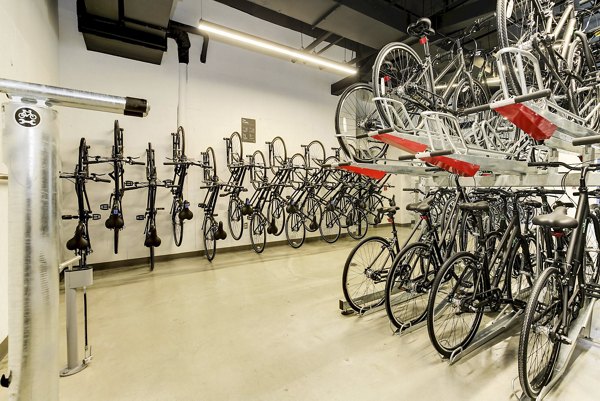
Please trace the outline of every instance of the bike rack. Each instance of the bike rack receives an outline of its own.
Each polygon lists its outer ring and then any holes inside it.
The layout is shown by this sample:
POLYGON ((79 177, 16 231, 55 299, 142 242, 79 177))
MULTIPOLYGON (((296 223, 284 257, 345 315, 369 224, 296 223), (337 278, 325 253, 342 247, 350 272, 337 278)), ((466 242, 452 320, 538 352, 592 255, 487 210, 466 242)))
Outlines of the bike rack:
MULTIPOLYGON (((73 264, 81 259, 80 254, 73 258, 60 264, 59 267, 59 273, 64 270, 65 286, 66 322, 67 344, 67 365, 60 373, 61 378, 78 373, 87 367, 92 358, 91 352, 91 348, 86 345, 84 358, 79 360, 78 349, 78 330, 77 307, 77 290, 81 288, 85 288, 93 284, 93 269, 89 267, 80 269, 78 268, 73 269, 73 264)), ((84 327, 88 328, 86 323, 84 327)), ((87 331, 85 335, 87 339, 87 331)))
POLYGON ((506 305, 495 319, 488 323, 486 327, 478 331, 472 342, 465 349, 459 348, 452 354, 448 360, 450 365, 451 365, 457 362, 461 359, 473 353, 494 339, 510 329, 519 323, 522 323, 522 319, 524 314, 524 310, 514 311, 511 305, 506 305))

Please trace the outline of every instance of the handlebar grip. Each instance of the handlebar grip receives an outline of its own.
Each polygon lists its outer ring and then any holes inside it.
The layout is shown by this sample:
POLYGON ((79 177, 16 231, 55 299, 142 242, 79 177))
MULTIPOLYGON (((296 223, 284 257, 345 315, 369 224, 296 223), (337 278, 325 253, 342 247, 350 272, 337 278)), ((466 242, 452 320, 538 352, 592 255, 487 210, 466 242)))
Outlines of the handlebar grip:
POLYGON ((592 136, 588 136, 579 138, 575 138, 572 142, 573 146, 578 146, 589 145, 593 144, 600 143, 600 135, 594 135, 592 136))
POLYGON ((100 182, 109 183, 112 181, 108 179, 99 178, 97 177, 93 179, 95 180, 94 181, 100 182))

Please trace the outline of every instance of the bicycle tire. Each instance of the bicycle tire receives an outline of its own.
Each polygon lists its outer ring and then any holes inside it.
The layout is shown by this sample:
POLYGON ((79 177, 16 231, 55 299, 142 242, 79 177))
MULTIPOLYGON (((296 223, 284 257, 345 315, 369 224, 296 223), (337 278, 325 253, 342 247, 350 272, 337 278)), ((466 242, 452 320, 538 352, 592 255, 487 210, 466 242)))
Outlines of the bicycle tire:
POLYGON ((299 212, 295 212, 288 214, 285 227, 286 234, 286 238, 288 243, 291 247, 296 249, 301 247, 305 240, 306 231, 303 216, 299 212))
POLYGON ((331 244, 336 242, 339 238, 341 233, 341 226, 336 212, 329 210, 324 212, 323 217, 319 226, 319 229, 321 237, 324 241, 331 244))
MULTIPOLYGON (((496 12, 497 20, 497 27, 499 48, 515 47, 523 41, 529 40, 534 32, 543 32, 545 29, 545 22, 543 18, 539 19, 534 10, 535 4, 535 0, 497 0, 497 8, 496 12), (525 32, 525 27, 521 32, 516 23, 511 22, 515 16, 514 21, 517 21, 519 13, 528 16, 527 28, 531 30, 530 32, 525 32), (510 10, 510 14, 506 13, 510 10)), ((516 95, 523 95, 517 74, 513 68, 506 68, 506 83, 511 94, 516 95)), ((509 54, 503 54, 502 59, 504 64, 509 67, 515 65, 515 63, 509 54)))
MULTIPOLYGON (((457 252, 442 265, 433 282, 431 289, 427 307, 427 327, 430 340, 435 349, 445 358, 449 358, 457 349, 465 349, 473 339, 481 322, 483 314, 482 308, 477 308, 477 312, 466 312, 462 309, 460 314, 454 311, 462 306, 461 301, 457 305, 453 295, 452 303, 448 302, 445 293, 450 293, 452 289, 457 289, 459 284, 464 285, 465 289, 472 289, 483 293, 481 273, 475 265, 478 261, 473 254, 468 252, 457 252), (455 316, 460 317, 469 315, 473 317, 472 321, 462 325, 466 329, 460 330, 452 343, 448 337, 453 333, 448 330, 449 321, 455 316), (440 312, 446 311, 448 304, 455 308, 445 315, 440 312), (453 283, 453 277, 457 277, 456 283, 453 283), (441 320, 442 324, 438 325, 441 320), (462 266, 463 270, 459 270, 462 266)), ((465 290, 464 295, 469 292, 465 290)), ((453 325, 450 329, 457 327, 453 325)))
POLYGON ((256 190, 263 185, 266 177, 266 164, 264 155, 262 151, 258 150, 252 154, 252 160, 251 162, 252 166, 250 170, 250 176, 251 182, 255 190, 256 190))
POLYGON ((244 227, 243 214, 242 216, 241 210, 243 203, 239 198, 235 197, 231 197, 228 204, 227 216, 228 226, 230 232, 232 236, 235 240, 239 240, 242 236, 244 227))
POLYGON ((561 342, 549 340, 546 344, 552 343, 550 349, 540 353, 535 351, 540 351, 544 345, 535 336, 543 336, 543 331, 538 329, 541 322, 548 332, 552 332, 561 321, 562 306, 562 293, 552 294, 557 289, 563 288, 559 284, 561 279, 558 270, 550 266, 541 273, 534 286, 525 311, 524 318, 519 340, 518 355, 518 374, 521 387, 526 395, 532 399, 535 399, 543 387, 551 380, 555 363, 561 346, 561 342), (533 370, 530 361, 542 361, 533 378, 530 378, 530 374, 533 370), (532 353, 528 352, 531 344, 537 356, 531 358, 532 353), (552 296, 555 300, 551 299, 540 302, 540 297, 552 296), (542 307, 553 305, 546 311, 542 310, 543 313, 539 313, 542 307), (543 322, 539 319, 543 317, 543 322), (547 359, 543 362, 542 358, 547 359))
POLYGON ((384 290, 384 302, 389 320, 399 330, 405 329, 420 322, 425 318, 427 311, 428 298, 430 284, 439 268, 437 259, 431 251, 431 245, 423 242, 415 242, 403 248, 391 263, 384 290), (430 261, 425 266, 422 262, 425 257, 430 261), (429 269, 433 261, 433 270, 429 269), (414 256, 418 260, 413 260, 414 256))
POLYGON ((269 163, 273 174, 276 174, 279 169, 280 168, 285 166, 287 162, 287 151, 286 146, 284 141, 281 137, 277 136, 270 142, 269 163))
POLYGON ((590 213, 588 217, 589 220, 586 227, 585 261, 585 268, 584 275, 586 284, 598 284, 600 273, 600 221, 594 213, 590 213))
POLYGON ((315 232, 318 230, 322 220, 322 211, 320 203, 316 199, 312 197, 308 197, 304 204, 304 208, 303 212, 305 217, 304 223, 307 231, 311 232, 315 232))
POLYGON ((266 234, 265 223, 264 219, 260 213, 254 213, 250 220, 250 237, 252 246, 255 252, 259 254, 263 252, 266 245, 266 234))
MULTIPOLYGON (((326 158, 326 153, 324 145, 318 140, 312 140, 307 146, 306 151, 309 156, 306 160, 307 167, 320 167, 324 162, 326 158)), ((319 170, 311 170, 316 172, 319 170)))
POLYGON ((205 255, 210 263, 213 260, 216 254, 216 249, 215 228, 215 223, 213 219, 207 216, 206 216, 204 220, 202 228, 203 234, 203 241, 205 253, 205 255))
POLYGON ((383 47, 379 52, 373 65, 372 74, 373 93, 376 98, 388 98, 400 103, 391 103, 392 110, 387 110, 386 106, 380 99, 374 102, 382 120, 386 126, 402 130, 406 130, 413 126, 418 126, 419 112, 428 109, 427 105, 422 104, 422 101, 429 101, 433 92, 432 83, 423 63, 417 53, 410 47, 405 44, 397 42, 392 42, 383 47), (417 96, 410 96, 412 102, 407 102, 405 97, 397 95, 406 92, 414 92, 417 96), (407 91, 406 85, 410 86, 411 90, 407 91), (403 107, 408 111, 405 115, 403 107), (395 114, 387 114, 391 111, 395 114))
POLYGON ((302 185, 302 183, 307 180, 307 168, 306 160, 302 154, 296 152, 290 159, 290 164, 294 168, 292 172, 292 180, 296 180, 298 183, 298 185, 302 185))
POLYGON ((231 149, 229 153, 228 151, 227 158, 227 164, 231 173, 234 165, 238 165, 243 163, 243 145, 241 137, 239 133, 236 131, 231 134, 230 139, 230 143, 231 149))
POLYGON ((366 215, 364 211, 354 206, 348 213, 346 217, 347 229, 348 234, 354 239, 357 240, 362 239, 366 234, 368 230, 368 220, 366 215))
POLYGON ((367 238, 358 243, 352 250, 348 256, 345 263, 342 276, 342 288, 344 296, 348 304, 355 312, 363 313, 369 310, 383 305, 384 301, 384 293, 386 278, 394 257, 394 253, 388 240, 379 236, 367 238), (352 285, 353 280, 360 281, 355 288, 352 285))
POLYGON ((283 232, 285 224, 286 218, 285 210, 285 206, 281 199, 275 196, 269 203, 267 210, 267 216, 269 216, 269 224, 274 220, 277 227, 277 231, 271 234, 275 236, 279 236, 283 232))
MULTIPOLYGON (((218 177, 217 171, 217 167, 216 162, 215 153, 212 147, 208 147, 206 150, 206 161, 205 174, 209 174, 209 180, 213 180, 217 177, 218 177)), ((207 177, 206 175, 204 176, 207 177)))

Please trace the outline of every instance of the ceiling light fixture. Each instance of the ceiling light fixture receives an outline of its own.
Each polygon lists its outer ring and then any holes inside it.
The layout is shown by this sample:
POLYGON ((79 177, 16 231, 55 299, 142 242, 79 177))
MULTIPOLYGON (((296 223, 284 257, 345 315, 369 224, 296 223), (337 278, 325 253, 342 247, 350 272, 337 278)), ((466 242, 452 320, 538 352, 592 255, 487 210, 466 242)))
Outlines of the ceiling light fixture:
POLYGON ((357 69, 343 63, 340 63, 317 56, 307 54, 301 51, 241 32, 208 22, 204 20, 200 20, 198 28, 199 30, 209 34, 214 34, 224 41, 243 46, 251 49, 255 49, 267 54, 274 55, 283 56, 293 62, 301 60, 309 64, 312 64, 322 68, 331 70, 349 75, 353 75, 357 73, 357 69))

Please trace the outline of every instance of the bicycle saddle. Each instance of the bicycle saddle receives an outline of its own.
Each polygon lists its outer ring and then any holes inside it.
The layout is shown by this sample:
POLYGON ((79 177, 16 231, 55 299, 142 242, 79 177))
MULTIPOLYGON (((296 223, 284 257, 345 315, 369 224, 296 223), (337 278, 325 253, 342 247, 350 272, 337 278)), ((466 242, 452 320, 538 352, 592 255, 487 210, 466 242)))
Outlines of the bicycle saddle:
POLYGON ((223 227, 223 223, 221 220, 218 224, 218 228, 215 234, 215 239, 218 240, 223 240, 227 238, 227 234, 224 229, 223 227))
POLYGON ((158 237, 157 233, 157 229, 153 226, 149 231, 145 238, 144 245, 147 247, 158 247, 160 246, 162 241, 161 241, 160 237, 158 237))
POLYGON ((435 30, 431 26, 431 19, 424 17, 418 20, 414 23, 410 24, 407 29, 407 33, 412 36, 419 37, 426 37, 435 35, 435 30))
POLYGON ((184 207, 178 214, 180 220, 191 220, 193 217, 193 212, 188 208, 190 207, 184 207))
POLYGON ((486 201, 476 201, 478 202, 463 203, 459 204, 459 208, 462 210, 471 211, 488 211, 489 209, 489 203, 486 201))
MULTIPOLYGON (((396 206, 392 206, 394 207, 381 208, 377 209, 377 212, 380 214, 390 213, 395 214, 397 210, 401 209, 400 208, 396 206)), ((408 204, 407 207, 408 209, 408 204)))
POLYGON ((86 250, 89 246, 89 241, 84 237, 85 227, 81 221, 76 228, 75 233, 73 237, 67 241, 66 245, 67 249, 72 251, 77 250, 82 250, 80 251, 86 250))
POLYGON ((578 227, 578 221, 574 218, 567 215, 567 209, 563 206, 559 206, 552 212, 548 214, 541 215, 535 216, 532 220, 533 224, 545 227, 565 229, 564 228, 572 229, 578 227))
POLYGON ((433 197, 429 197, 419 202, 413 203, 406 205, 406 210, 411 211, 413 211, 421 213, 425 213, 430 211, 431 205, 434 199, 433 197))
POLYGON ((267 233, 270 234, 275 234, 278 232, 278 228, 276 224, 276 220, 274 217, 271 221, 271 222, 267 228, 267 233))
POLYGON ((122 229, 124 226, 124 221, 123 217, 119 214, 111 214, 107 219, 105 222, 105 227, 109 229, 122 229))

